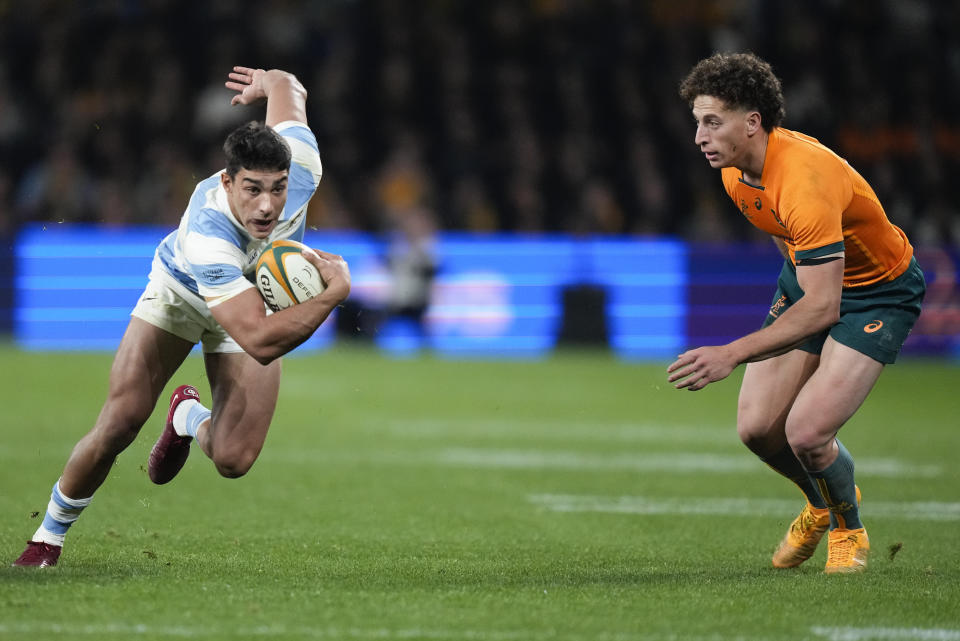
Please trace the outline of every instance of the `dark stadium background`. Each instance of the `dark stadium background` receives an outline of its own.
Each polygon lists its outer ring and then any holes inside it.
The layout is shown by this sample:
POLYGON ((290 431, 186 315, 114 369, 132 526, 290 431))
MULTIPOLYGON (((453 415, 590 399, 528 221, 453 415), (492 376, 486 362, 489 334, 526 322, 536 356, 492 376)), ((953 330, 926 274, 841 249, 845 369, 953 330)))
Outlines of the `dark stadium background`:
MULTIPOLYGON (((700 272, 711 273, 729 257, 758 254, 768 263, 770 248, 726 200, 717 177, 694 148, 692 120, 676 92, 677 83, 694 62, 716 50, 752 50, 769 60, 785 84, 788 126, 817 137, 847 158, 874 185, 892 220, 911 236, 931 285, 924 314, 909 347, 915 353, 958 354, 960 205, 956 178, 960 164, 960 44, 960 4, 927 0, 773 2, 662 0, 589 0, 240 2, 72 1, 0 2, 0 219, 4 248, 0 262, 0 332, 13 333, 17 313, 18 242, 24 231, 89 223, 105 229, 175 226, 194 182, 220 167, 219 146, 227 130, 261 112, 229 107, 222 81, 231 64, 284 68, 298 75, 310 92, 308 117, 320 144, 325 176, 310 209, 310 228, 316 233, 358 232, 382 238, 413 215, 426 217, 441 235, 659 239, 687 242, 700 272)), ((687 293, 690 309, 708 309, 715 298, 746 296, 742 303, 758 306, 770 295, 766 288, 718 290, 716 282, 693 283, 687 293)), ((710 313, 687 318, 689 336, 704 336, 710 313)))

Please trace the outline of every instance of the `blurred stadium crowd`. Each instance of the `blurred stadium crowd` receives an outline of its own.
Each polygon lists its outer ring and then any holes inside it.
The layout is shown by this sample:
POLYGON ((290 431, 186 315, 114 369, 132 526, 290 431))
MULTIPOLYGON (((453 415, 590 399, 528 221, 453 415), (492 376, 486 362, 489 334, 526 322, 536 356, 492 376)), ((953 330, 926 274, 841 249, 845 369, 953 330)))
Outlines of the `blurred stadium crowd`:
POLYGON ((27 221, 176 225, 195 182, 221 168, 220 148, 225 132, 263 110, 231 107, 223 81, 232 64, 284 68, 297 74, 309 91, 309 118, 324 160, 324 180, 309 213, 313 227, 383 231, 412 213, 444 230, 509 231, 671 235, 692 240, 747 240, 755 236, 723 194, 718 177, 693 145, 694 128, 687 106, 677 97, 676 86, 693 63, 716 50, 752 50, 769 60, 785 83, 788 127, 816 136, 843 155, 872 182, 892 218, 919 244, 960 245, 960 205, 956 176, 960 174, 960 102, 960 3, 931 0, 712 0, 482 0, 181 1, 144 0, 0 1, 0 210, 6 232, 27 221))

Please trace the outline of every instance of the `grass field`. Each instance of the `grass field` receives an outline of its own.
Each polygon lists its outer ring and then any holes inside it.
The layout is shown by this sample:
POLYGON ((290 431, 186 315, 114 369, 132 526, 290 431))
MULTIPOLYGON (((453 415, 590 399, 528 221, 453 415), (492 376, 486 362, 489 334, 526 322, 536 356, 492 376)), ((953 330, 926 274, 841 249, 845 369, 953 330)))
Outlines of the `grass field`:
MULTIPOLYGON (((0 349, 3 397, 0 484, 0 639, 298 639, 532 641, 903 639, 960 641, 960 428, 960 366, 907 360, 887 370, 867 403, 841 434, 855 456, 873 550, 869 571, 861 576, 823 576, 824 549, 799 570, 777 571, 768 566, 770 554, 802 502, 798 492, 751 456, 737 441, 733 424, 739 373, 698 393, 676 391, 665 383, 664 364, 625 363, 601 354, 565 354, 540 362, 456 362, 426 358, 393 360, 356 348, 286 359, 279 409, 263 454, 249 475, 239 480, 223 480, 197 449, 177 480, 159 488, 148 481, 144 464, 165 412, 165 400, 70 534, 59 567, 42 571, 7 567, 37 526, 53 484, 74 442, 88 429, 103 400, 110 354, 25 354, 8 347, 0 349)), ((193 381, 209 399, 199 357, 193 355, 170 386, 193 381)))

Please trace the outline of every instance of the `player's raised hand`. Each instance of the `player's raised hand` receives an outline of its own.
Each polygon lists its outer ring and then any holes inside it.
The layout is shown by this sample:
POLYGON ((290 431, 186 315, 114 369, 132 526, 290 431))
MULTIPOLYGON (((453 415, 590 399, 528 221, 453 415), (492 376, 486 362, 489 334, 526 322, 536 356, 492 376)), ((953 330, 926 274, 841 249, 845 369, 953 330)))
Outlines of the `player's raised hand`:
POLYGON ((262 69, 257 69, 240 66, 234 66, 233 71, 228 74, 229 80, 224 83, 228 89, 238 92, 231 100, 231 105, 250 105, 266 98, 262 80, 266 71, 262 69))

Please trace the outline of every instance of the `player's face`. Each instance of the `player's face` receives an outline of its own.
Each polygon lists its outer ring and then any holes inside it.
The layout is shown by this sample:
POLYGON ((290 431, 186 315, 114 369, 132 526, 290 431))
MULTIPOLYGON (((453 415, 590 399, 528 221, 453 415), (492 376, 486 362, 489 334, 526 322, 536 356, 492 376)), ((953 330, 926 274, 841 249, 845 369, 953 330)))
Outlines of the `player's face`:
POLYGON ((702 95, 695 98, 692 111, 697 125, 695 142, 704 154, 711 167, 718 168, 736 166, 746 152, 748 140, 748 118, 751 112, 728 109, 723 101, 712 96, 702 95))
POLYGON ((232 180, 224 171, 221 177, 233 215, 252 236, 259 239, 267 238, 275 227, 284 208, 287 196, 288 171, 263 171, 240 169, 232 180))

